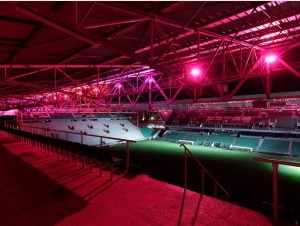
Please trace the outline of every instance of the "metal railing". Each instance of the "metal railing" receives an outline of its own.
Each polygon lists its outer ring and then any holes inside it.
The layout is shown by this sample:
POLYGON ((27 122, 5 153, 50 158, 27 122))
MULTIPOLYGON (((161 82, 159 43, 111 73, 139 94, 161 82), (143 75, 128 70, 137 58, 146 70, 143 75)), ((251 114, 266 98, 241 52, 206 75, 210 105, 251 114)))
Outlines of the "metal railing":
POLYGON ((230 197, 229 193, 225 190, 223 186, 217 181, 215 177, 212 176, 212 175, 204 166, 193 154, 185 145, 186 144, 180 144, 180 147, 184 147, 184 192, 186 191, 187 187, 187 154, 189 154, 192 158, 197 164, 197 165, 201 167, 201 174, 202 178, 201 185, 201 192, 204 196, 205 190, 205 173, 211 178, 214 183, 214 193, 216 199, 217 197, 218 192, 218 188, 219 188, 224 192, 226 201, 229 201, 230 197))
MULTIPOLYGON (((80 140, 81 145, 85 136, 88 137, 88 136, 93 137, 98 137, 99 139, 99 143, 101 148, 102 147, 103 139, 109 139, 114 140, 121 141, 126 143, 126 168, 127 172, 129 170, 130 162, 130 152, 129 143, 136 143, 136 141, 134 140, 118 138, 113 137, 103 136, 85 133, 75 132, 60 130, 53 129, 41 127, 37 127, 24 125, 20 125, 19 128, 21 131, 22 127, 29 128, 31 129, 30 133, 34 134, 34 133, 33 129, 37 129, 40 130, 45 131, 45 137, 48 137, 48 133, 52 131, 53 132, 65 133, 66 135, 65 139, 68 141, 68 135, 71 134, 75 134, 80 135, 81 139, 80 140)), ((26 132, 29 132, 25 130, 23 130, 26 132)))
POLYGON ((259 162, 271 163, 272 164, 273 174, 273 212, 274 220, 277 221, 278 219, 278 206, 279 208, 278 201, 278 171, 279 165, 284 165, 296 167, 300 167, 300 163, 297 163, 283 160, 271 159, 266 158, 254 157, 253 160, 259 162))

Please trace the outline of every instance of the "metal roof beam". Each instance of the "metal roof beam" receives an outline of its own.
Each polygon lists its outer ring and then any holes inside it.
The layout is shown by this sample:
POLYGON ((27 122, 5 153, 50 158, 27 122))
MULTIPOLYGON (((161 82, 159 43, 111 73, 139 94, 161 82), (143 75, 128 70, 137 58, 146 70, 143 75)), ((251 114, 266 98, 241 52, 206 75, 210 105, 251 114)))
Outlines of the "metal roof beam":
POLYGON ((289 70, 295 75, 300 78, 300 72, 299 72, 294 68, 287 63, 283 60, 280 58, 278 58, 278 61, 289 70))
POLYGON ((34 25, 38 25, 41 23, 33 21, 24 19, 15 18, 4 16, 1 15, 0 18, 0 20, 5 21, 16 23, 26 24, 27 25, 31 25, 36 26, 34 25))
MULTIPOLYGON (((237 40, 232 40, 232 37, 229 37, 225 36, 212 32, 206 30, 201 28, 198 28, 199 32, 205 35, 207 35, 213 37, 223 39, 226 41, 231 41, 234 43, 252 47, 253 45, 249 43, 237 40)), ((155 19, 160 22, 168 25, 173 27, 182 29, 183 28, 189 32, 194 31, 198 30, 189 26, 183 26, 185 25, 165 18, 162 16, 155 15, 155 19)), ((126 6, 124 9, 124 5, 120 5, 117 3, 111 3, 110 1, 109 6, 105 4, 101 3, 101 4, 114 9, 119 9, 120 6, 124 10, 128 13, 140 16, 146 16, 150 18, 154 15, 145 13, 145 12, 130 8, 131 7, 126 6)), ((177 38, 180 38, 181 36, 185 37, 185 36, 184 32, 183 34, 178 36, 177 38)), ((264 49, 259 47, 255 46, 253 48, 264 49)), ((260 4, 259 4, 252 8, 255 8, 260 4)))
POLYGON ((123 20, 112 22, 105 23, 101 23, 90 25, 86 25, 85 27, 86 29, 90 29, 101 28, 101 27, 117 25, 124 24, 133 23, 149 20, 149 18, 143 17, 145 18, 141 18, 131 19, 123 20))
POLYGON ((79 68, 123 68, 130 66, 132 68, 148 68, 150 67, 140 64, 126 65, 122 65, 114 64, 116 65, 106 64, 94 64, 96 65, 90 64, 73 64, 68 65, 62 64, 31 64, 27 65, 23 64, 13 64, 15 65, 3 64, 5 65, 0 65, 0 68, 4 68, 9 69, 9 68, 20 69, 26 69, 46 68, 48 69, 53 68, 74 68, 72 69, 79 68))
POLYGON ((172 74, 167 69, 136 54, 121 46, 117 45, 113 42, 101 36, 91 32, 83 28, 79 25, 72 24, 62 20, 54 13, 48 10, 39 9, 35 8, 33 9, 26 5, 20 3, 16 7, 17 11, 19 11, 43 23, 60 31, 68 34, 82 41, 95 46, 102 45, 107 48, 117 53, 118 53, 149 66, 154 69, 167 74, 172 74))

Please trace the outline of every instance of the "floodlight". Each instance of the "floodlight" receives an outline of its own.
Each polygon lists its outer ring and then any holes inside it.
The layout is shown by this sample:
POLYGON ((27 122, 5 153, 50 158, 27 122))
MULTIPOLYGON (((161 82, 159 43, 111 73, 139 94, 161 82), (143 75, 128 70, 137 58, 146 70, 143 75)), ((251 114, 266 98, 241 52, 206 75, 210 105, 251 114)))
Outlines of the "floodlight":
POLYGON ((200 75, 201 74, 201 70, 198 68, 193 68, 190 73, 192 76, 196 77, 200 75))
POLYGON ((269 55, 265 57, 265 62, 270 63, 275 62, 276 58, 276 56, 274 55, 269 55))

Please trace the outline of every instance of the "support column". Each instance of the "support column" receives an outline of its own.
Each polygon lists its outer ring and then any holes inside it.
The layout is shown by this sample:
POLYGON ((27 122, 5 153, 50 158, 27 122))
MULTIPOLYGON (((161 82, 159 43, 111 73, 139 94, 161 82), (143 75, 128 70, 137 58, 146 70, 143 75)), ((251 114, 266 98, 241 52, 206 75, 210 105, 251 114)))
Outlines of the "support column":
POLYGON ((129 172, 130 163, 130 159, 128 158, 130 158, 129 147, 129 143, 127 140, 126 147, 126 172, 129 172))
POLYGON ((278 164, 276 163, 272 163, 273 171, 273 212, 275 221, 279 220, 278 219, 278 164))

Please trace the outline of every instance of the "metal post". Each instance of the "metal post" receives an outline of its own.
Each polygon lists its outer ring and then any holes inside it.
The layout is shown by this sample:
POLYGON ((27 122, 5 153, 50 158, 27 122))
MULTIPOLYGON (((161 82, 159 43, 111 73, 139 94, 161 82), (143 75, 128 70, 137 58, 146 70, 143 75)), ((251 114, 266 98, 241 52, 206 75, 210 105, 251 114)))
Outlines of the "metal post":
POLYGON ((202 168, 202 195, 204 195, 205 187, 205 171, 203 167, 202 168))
POLYGON ((126 145, 126 172, 129 172, 130 160, 129 161, 130 156, 129 153, 130 155, 129 150, 129 143, 127 140, 126 145))
POLYGON ((186 191, 187 187, 187 152, 185 148, 184 153, 184 191, 186 191))
POLYGON ((139 123, 138 110, 136 114, 137 115, 136 120, 137 127, 139 127, 139 123))
POLYGON ((272 163, 273 171, 273 212, 275 221, 279 220, 278 219, 278 164, 276 163, 272 163))

